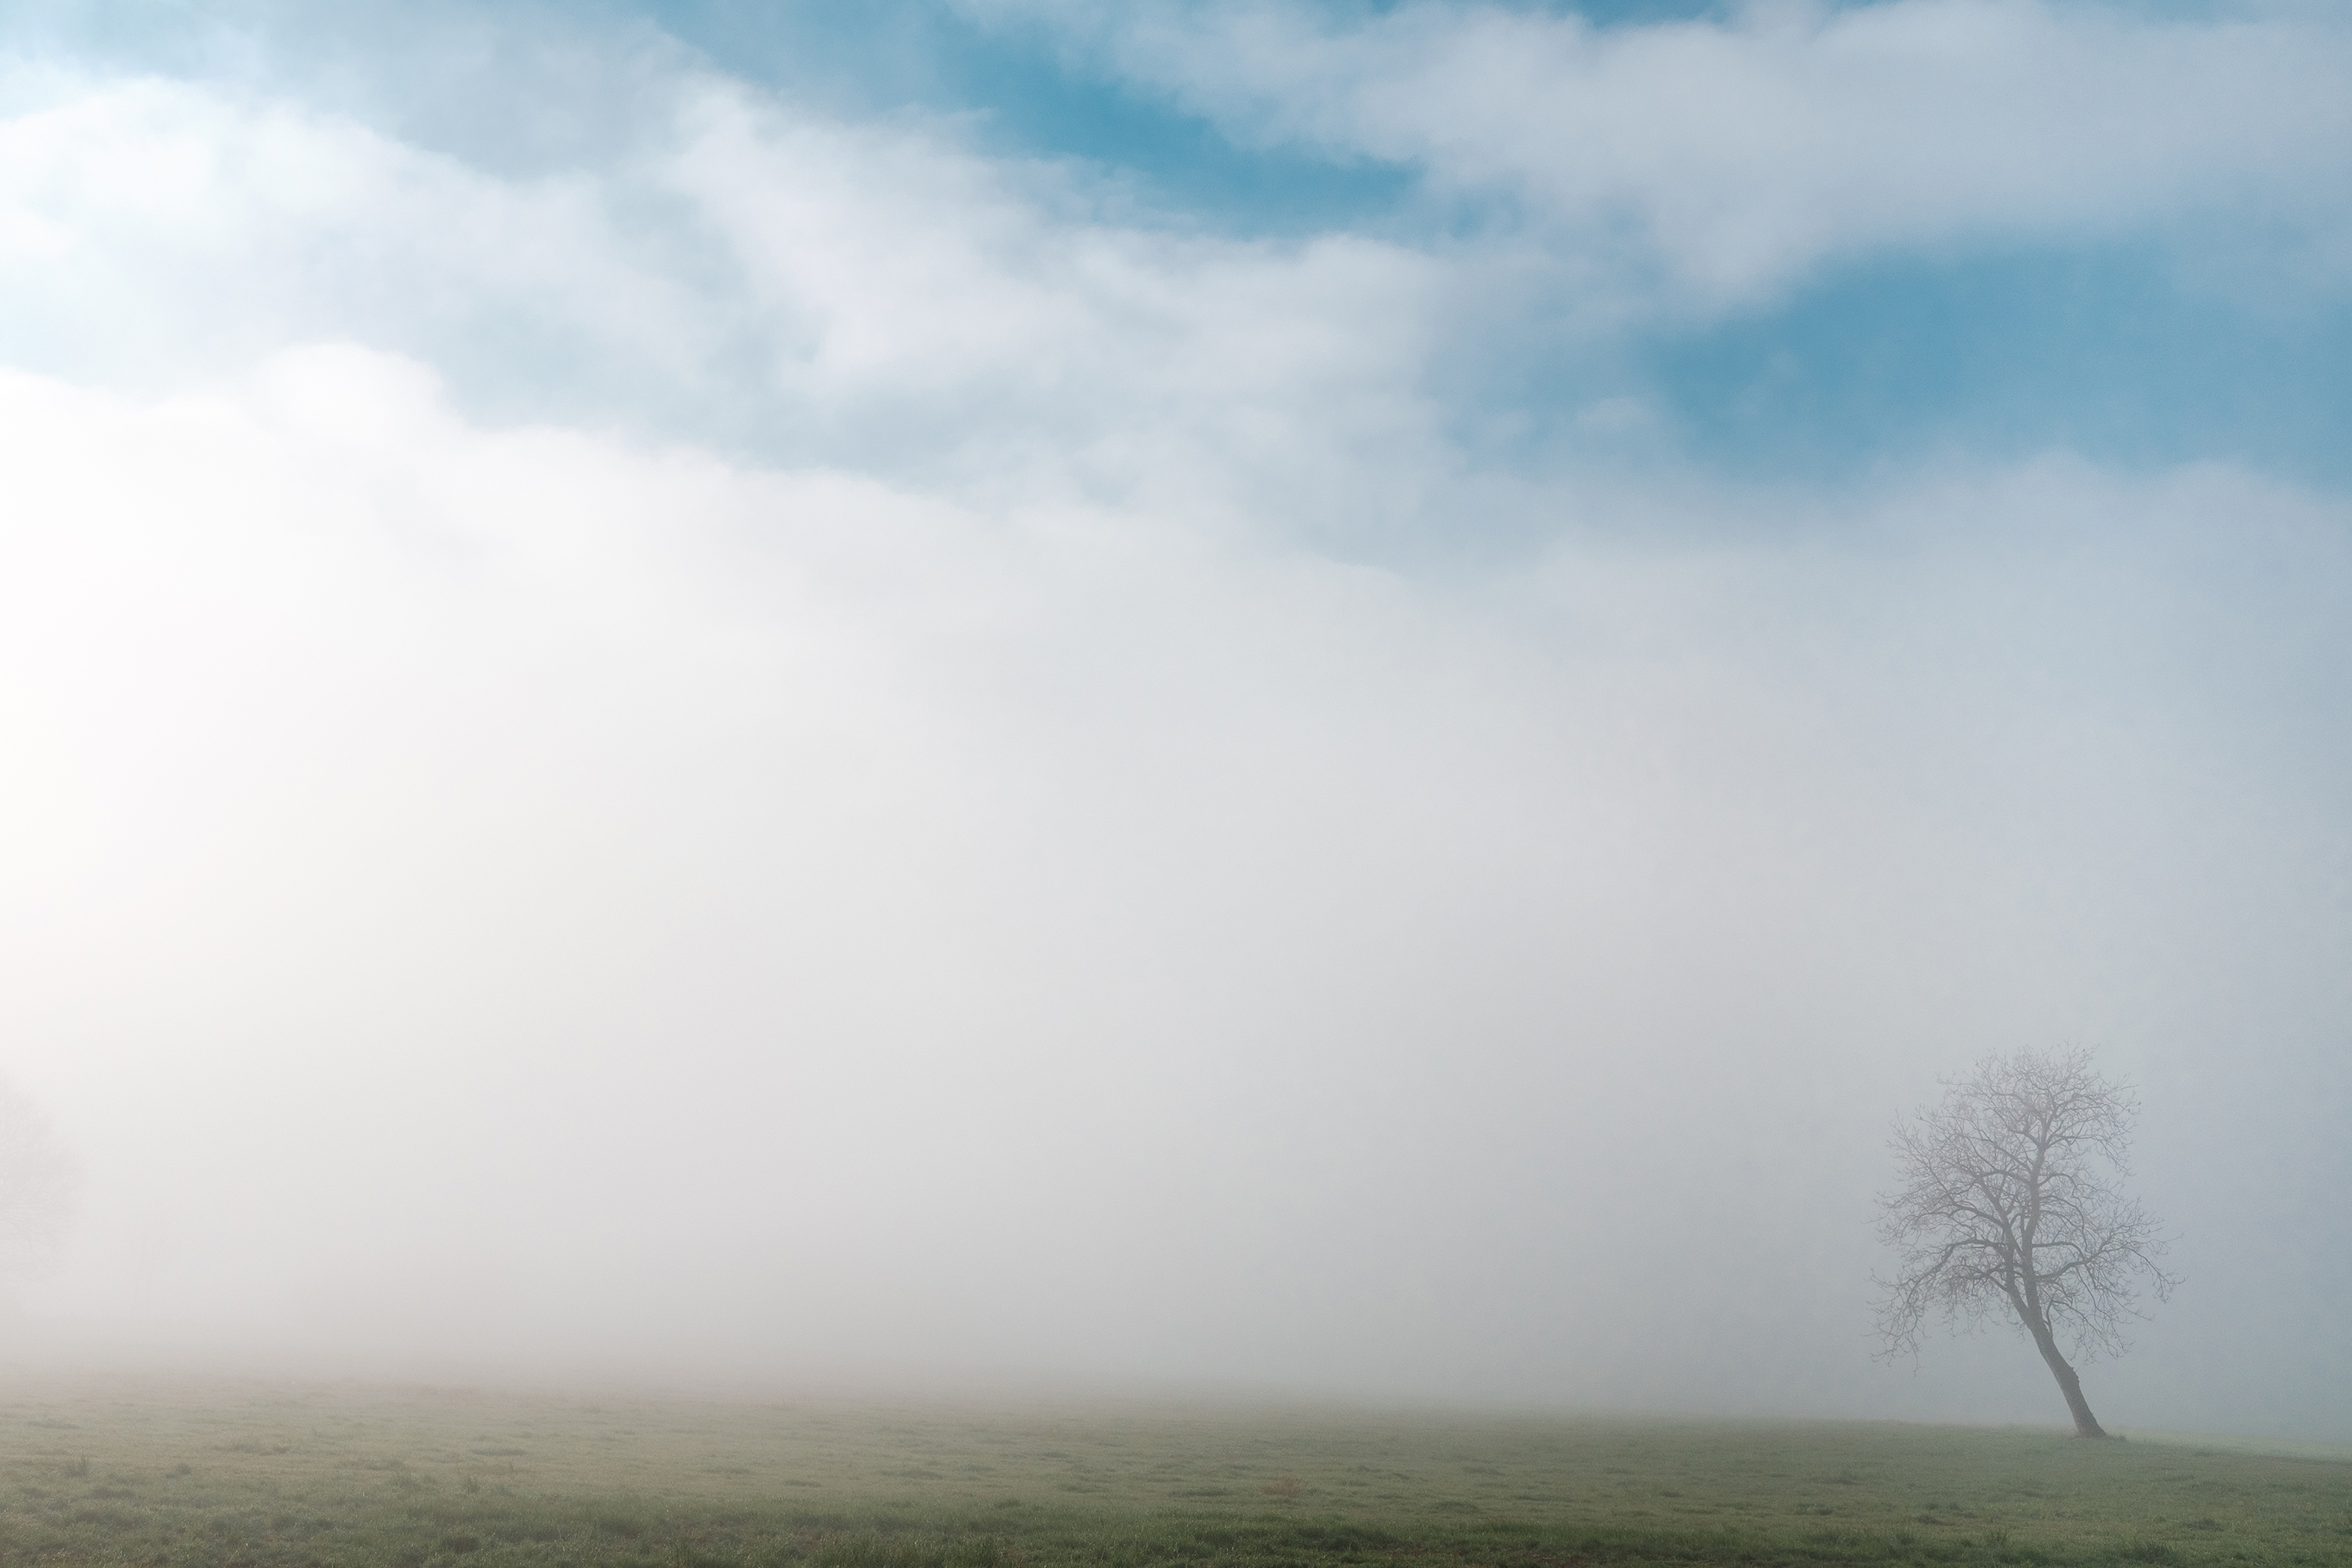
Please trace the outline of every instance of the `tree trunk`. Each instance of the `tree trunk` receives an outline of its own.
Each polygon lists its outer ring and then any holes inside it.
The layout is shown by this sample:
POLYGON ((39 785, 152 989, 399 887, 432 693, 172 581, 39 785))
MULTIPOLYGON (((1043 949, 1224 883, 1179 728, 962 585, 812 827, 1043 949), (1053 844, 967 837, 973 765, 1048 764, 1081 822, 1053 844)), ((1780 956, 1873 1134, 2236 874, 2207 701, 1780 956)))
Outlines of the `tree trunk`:
POLYGON ((2046 1326, 2037 1323, 2031 1326, 2037 1347, 2058 1383, 2074 1421, 2078 1436, 2089 1438, 2105 1438, 2108 1436, 2097 1421, 2082 1393, 2078 1375, 2058 1349, 2053 1337, 2046 1326))

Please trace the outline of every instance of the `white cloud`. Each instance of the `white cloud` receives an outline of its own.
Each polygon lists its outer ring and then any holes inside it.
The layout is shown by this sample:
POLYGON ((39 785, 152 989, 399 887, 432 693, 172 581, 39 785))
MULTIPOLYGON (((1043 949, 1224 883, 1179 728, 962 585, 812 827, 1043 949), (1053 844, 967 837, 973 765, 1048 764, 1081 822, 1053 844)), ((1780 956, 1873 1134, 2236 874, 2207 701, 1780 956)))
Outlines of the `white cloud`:
MULTIPOLYGON (((1101 222, 1059 172, 988 163, 934 128, 846 126, 691 77, 625 156, 565 175, 499 176, 299 107, 158 81, 70 83, 0 132, 9 370, 0 376, 0 1030, 90 1170, 89 1224, 50 1309, 199 1316, 394 1360, 706 1357, 786 1374, 931 1362, 1670 1403, 1853 1408, 1886 1395, 1856 1360, 1863 1202, 1886 1106, 1989 1042, 2097 1038, 2153 1074, 2196 1061, 2224 1020, 2307 1087, 2286 1110, 2206 1095, 2214 1126, 2325 1121, 2345 939, 2337 633, 2352 607, 2342 505, 2221 469, 2127 481, 2065 462, 1900 480, 1844 502, 1576 479, 1511 493, 1458 471, 1413 378, 1453 300, 1436 263, 1364 240, 1275 247, 1163 237, 1101 222), (1508 563, 1411 576, 1300 547, 1306 526, 1491 522, 1505 505, 1545 531, 1508 563), (1651 1372, 1671 1336, 1687 1383, 1651 1372)), ((1955 1379, 1944 1408, 2018 1410, 1955 1379)), ((2185 1189, 2225 1151, 2161 1162, 2185 1189)), ((2304 1389, 2311 1426, 2344 1402, 2304 1389)))
POLYGON ((1302 528, 1391 509, 1400 470, 1431 461, 1436 421, 1412 386, 1438 274, 1412 254, 1340 236, 1290 247, 1214 241, 1073 221, 1064 172, 993 164, 921 128, 845 126, 688 75, 669 80, 670 107, 626 155, 594 168, 507 179, 408 147, 336 117, 159 80, 100 81, 0 124, 0 346, 19 365, 151 391, 203 380, 291 344, 344 334, 429 357, 485 413, 626 420, 803 462, 838 463, 981 486, 1012 481, 1109 497, 1149 490, 1211 510, 1288 509, 1302 528))
POLYGON ((1657 274, 1675 298, 1707 306, 1744 303, 1782 289, 1822 263, 1895 247, 2059 241, 2190 224, 2277 223, 2340 233, 2352 179, 2352 35, 2329 15, 2186 22, 2042 0, 1909 0, 1832 9, 1799 3, 1750 5, 1732 21, 1595 27, 1574 15, 1423 0, 1352 22, 1288 1, 1097 8, 975 4, 981 15, 1048 15, 1106 51, 1119 69, 1254 142, 1295 143, 1422 167, 1440 191, 1509 197, 1552 243, 1620 271, 1657 274))
POLYGON ((552 427, 484 431, 453 416, 414 363, 329 347, 294 352, 203 395, 141 401, 14 374, 0 388, 14 498, 0 541, 6 1028, 92 1174, 89 1226, 49 1306, 210 1316, 394 1360, 737 1356, 785 1375, 923 1362, 1846 1408, 1874 1396, 1838 1306, 1863 1252, 1856 1202, 1885 1103, 1990 1039, 2086 1035, 2161 1067, 2220 1014, 2286 1031, 2340 1000, 2326 837, 2342 763, 2248 707, 2352 592, 2336 510, 2219 472, 2131 488, 2064 465, 1917 490, 1844 520, 1811 513, 1815 548, 1564 546, 1536 569, 1452 589, 1045 499, 982 510, 841 474, 767 471, 552 427), (1691 1314, 1727 1272, 1768 1293, 1784 1384, 1740 1371, 1742 1331, 1691 1314), (1612 1381, 1666 1320, 1723 1346, 1686 1386, 1612 1381), (2196 582, 2188 566, 2259 538, 2273 561, 2247 583, 2196 582), (1725 1183, 1760 1163, 1786 1210, 1724 1203, 1725 1183), (1638 1260, 1643 1285, 1580 1270, 1596 1248, 1638 1260))

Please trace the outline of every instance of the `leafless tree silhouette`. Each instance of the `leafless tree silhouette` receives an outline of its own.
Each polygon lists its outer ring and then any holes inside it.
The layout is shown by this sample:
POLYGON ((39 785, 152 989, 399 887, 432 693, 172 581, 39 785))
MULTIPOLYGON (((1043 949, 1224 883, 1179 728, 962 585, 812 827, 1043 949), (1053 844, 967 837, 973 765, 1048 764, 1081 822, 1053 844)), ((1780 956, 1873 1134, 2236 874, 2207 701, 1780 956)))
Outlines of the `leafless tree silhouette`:
POLYGON ((2122 1328, 2135 1317, 2140 1289, 2162 1301, 2178 1282, 2158 1265, 2166 1245, 2154 1218, 2120 1190, 2137 1103, 2128 1087, 2095 1075, 2088 1050, 2029 1051, 1982 1059, 1966 1077, 1948 1081, 1942 1104, 1897 1124, 1890 1145, 1897 1156, 1902 1185, 1881 1198, 1881 1236, 1899 1255, 1896 1277, 1883 1281, 1877 1319, 1887 1353, 1917 1353, 1925 1327, 1975 1328, 1990 1316, 2010 1321, 2031 1338, 2059 1384, 2081 1436, 2105 1437, 2060 1342, 2084 1360, 2127 1349, 2122 1328))
POLYGON ((58 1258, 79 1184, 77 1164, 34 1102, 5 1075, 0 1075, 0 1283, 44 1272, 58 1258))

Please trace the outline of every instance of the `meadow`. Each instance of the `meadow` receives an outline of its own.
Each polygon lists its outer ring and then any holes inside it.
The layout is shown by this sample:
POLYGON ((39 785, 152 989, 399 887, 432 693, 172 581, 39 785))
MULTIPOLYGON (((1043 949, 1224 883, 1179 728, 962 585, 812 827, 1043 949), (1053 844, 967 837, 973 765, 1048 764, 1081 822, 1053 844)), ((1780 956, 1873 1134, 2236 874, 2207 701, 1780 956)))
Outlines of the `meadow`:
POLYGON ((1129 1405, 1007 1408, 523 1395, 449 1389, 140 1381, 39 1383, 0 1379, 0 1563, 245 1565, 805 1564, 807 1568, 1052 1568, 1055 1565, 1444 1564, 2255 1563, 2352 1565, 2352 1451, 2170 1439, 2086 1444, 2057 1431, 1847 1423, 1741 1423, 1129 1405))

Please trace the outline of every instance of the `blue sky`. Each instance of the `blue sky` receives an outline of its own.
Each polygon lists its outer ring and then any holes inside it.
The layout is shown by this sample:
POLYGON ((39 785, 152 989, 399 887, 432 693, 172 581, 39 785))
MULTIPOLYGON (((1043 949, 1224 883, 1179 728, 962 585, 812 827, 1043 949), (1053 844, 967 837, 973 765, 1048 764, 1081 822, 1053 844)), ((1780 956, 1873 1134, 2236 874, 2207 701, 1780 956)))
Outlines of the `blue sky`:
MULTIPOLYGON (((2278 192, 2191 191, 2096 225, 1990 223, 1817 257, 1742 297, 1644 312, 1610 331, 1580 320, 1553 338, 1543 323, 1577 316, 1587 283, 1570 271, 1520 280, 1515 319, 1490 341, 1459 342, 1444 374, 1467 428, 1507 425, 1516 455, 1574 447, 1578 411, 1599 399, 1640 399, 1652 414, 1640 458, 1660 449, 1722 475, 1838 480, 1954 453, 2011 459, 2059 449, 2141 470, 2218 459, 2327 485, 2343 483, 2352 288, 2326 256, 2341 216, 2342 166, 2326 159, 2299 202, 2278 192)), ((710 3, 588 10, 436 6, 381 19, 298 6, 71 8, 47 29, 130 58, 306 78, 372 120, 493 164, 580 156, 598 123, 554 104, 571 68, 525 56, 646 50, 655 29, 722 73, 850 117, 950 116, 961 141, 992 157, 1073 162, 1094 177, 1089 195, 1119 221, 1246 240, 1294 242, 1320 234, 1360 234, 1439 256, 1545 242, 1521 193, 1445 182, 1426 160, 1371 145, 1274 132, 1229 104, 1222 113, 1167 75, 1122 66, 1117 41, 1050 8, 923 1, 865 6, 710 3), (497 84, 520 65, 523 87, 508 97, 497 84)), ((1640 36, 1663 23, 1738 29, 1737 7, 1658 5, 1489 8, 1541 23, 1591 23, 1595 39, 1640 36)), ((2264 13, 2204 5, 2063 6, 2049 14, 2190 28, 2264 13)), ((1289 7, 1333 34, 1395 20, 1399 6, 1289 7)))
MULTIPOLYGON (((1726 471, 1829 479, 1953 450, 2013 457, 2055 447, 2139 468, 2223 459, 2334 484, 2352 474, 2342 432, 2352 399, 2352 293, 2339 280, 2280 279, 2264 266, 2259 214, 2155 215, 2139 230, 2022 242, 2000 233, 1836 263, 1743 309, 1632 331, 1601 350, 1619 391, 1657 400, 1687 458, 1726 471)), ((717 3, 653 5, 642 13, 729 71, 876 112, 907 105, 977 115, 980 142, 1009 154, 1086 160, 1117 172, 1160 220, 1259 237, 1349 228, 1429 245, 1513 219, 1490 203, 1430 205, 1412 163, 1230 136, 1165 91, 1120 75, 1034 19, 983 17, 945 4, 788 8, 717 3)), ((1550 344, 1558 370, 1500 366, 1487 395, 1514 404, 1540 427, 1561 421, 1560 399, 1593 395, 1592 344, 1550 344)), ((1521 8, 1619 28, 1727 18, 1722 5, 1638 4, 1521 8)), ((2146 18, 2215 16, 2207 5, 2138 6, 2126 13, 2146 18)), ((1341 25, 1395 6, 1323 6, 1341 25)))
POLYGON ((2047 1379, 1997 1335, 1893 1370, 1869 1358, 1870 1196, 1887 1120, 1987 1049, 2081 1042, 2143 1086, 2142 1191, 2178 1228, 2185 1287, 2093 1394, 2108 1424, 2352 1438, 2345 1213, 2352 1006, 2352 32, 2334 6, 1935 0, 1615 9, 1276 0, 965 0, 903 5, 160 5, 17 6, 0 31, 0 1061, 83 1156, 85 1207, 54 1270, 12 1282, 37 1318, 278 1370, 858 1385, 982 1377, 1899 1418, 2050 1419, 2047 1379))
POLYGON ((2334 486, 2351 475, 2341 434, 2352 384, 2352 311, 2341 300, 2310 299, 2276 310, 2184 277, 2181 257, 2159 240, 1964 258, 1898 258, 1848 269, 1811 283, 1780 308, 1641 344, 1635 359, 1688 432, 1696 456, 1743 468, 1828 474, 1946 449, 2012 456, 2057 447, 2140 469, 2205 460, 2231 461, 2334 486))

